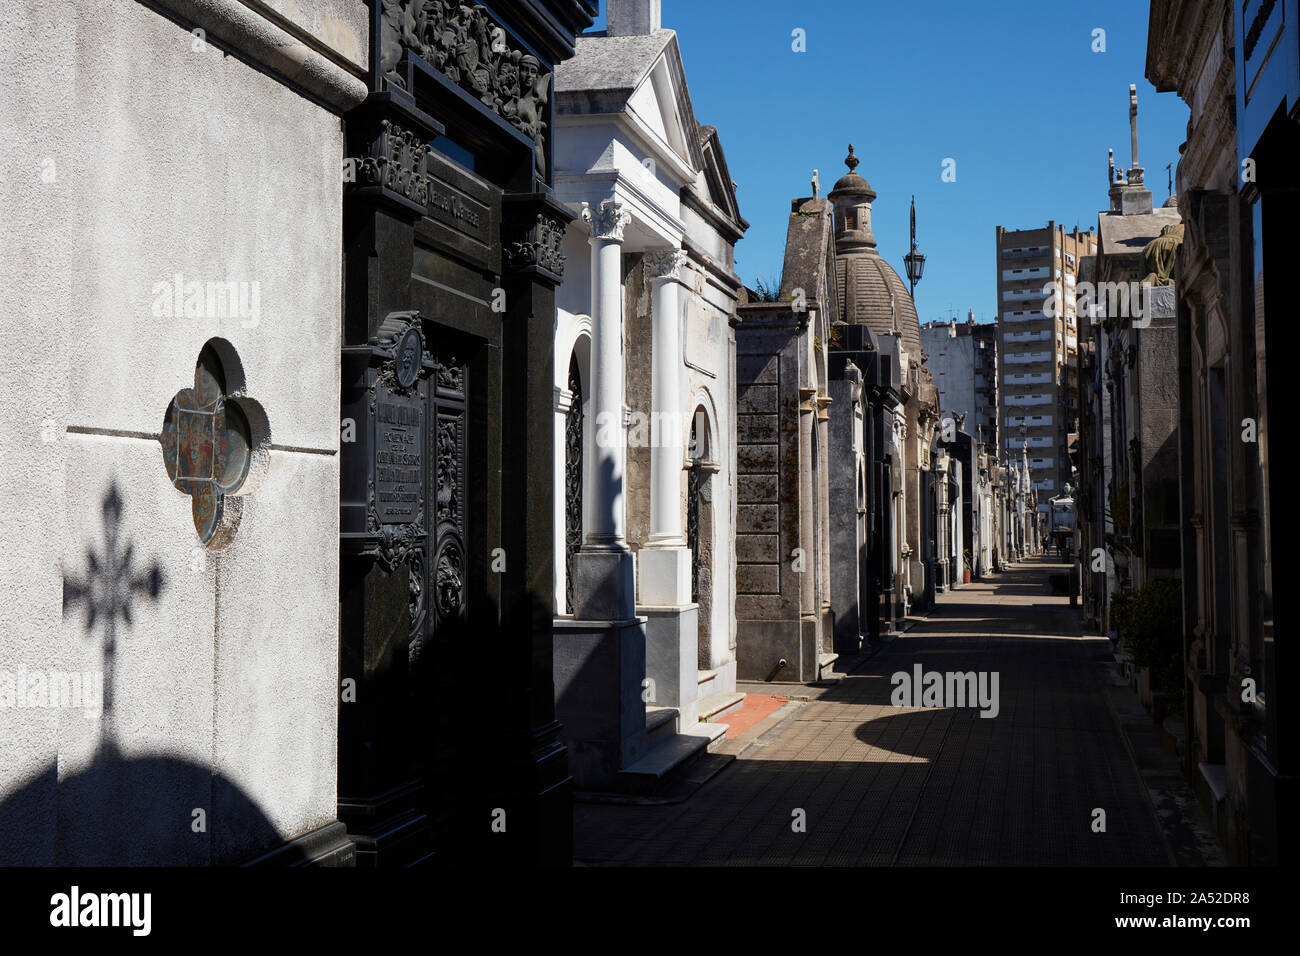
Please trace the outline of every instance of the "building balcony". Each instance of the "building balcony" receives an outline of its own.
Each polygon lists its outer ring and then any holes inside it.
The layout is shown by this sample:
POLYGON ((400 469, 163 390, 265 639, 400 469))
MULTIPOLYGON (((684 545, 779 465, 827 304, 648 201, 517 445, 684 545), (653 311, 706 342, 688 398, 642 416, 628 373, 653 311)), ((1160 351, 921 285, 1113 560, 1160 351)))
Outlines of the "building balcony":
POLYGON ((1003 292, 1003 300, 1010 302, 1042 301, 1045 296, 1041 288, 1037 288, 1014 290, 1007 290, 1003 292))
POLYGON ((1051 361, 1053 356, 1051 352, 1026 352, 1022 353, 1009 353, 1004 356, 1004 365, 1020 365, 1051 361))
POLYGON ((1045 341, 1050 340, 1052 333, 1050 329, 1042 329, 1037 330, 1014 332, 1009 332, 1004 335, 1004 340, 1008 343, 1014 343, 1040 341, 1045 341))
POLYGON ((1001 258, 1005 260, 1021 259, 1041 257, 1047 257, 1050 252, 1049 246, 1039 245, 1038 246, 1018 247, 1008 248, 1001 250, 1001 258))
POLYGON ((1004 385, 1013 385, 1046 384, 1051 382, 1053 377, 1050 372, 1041 372, 1037 373, 1028 373, 1008 375, 1004 378, 1004 385))
POLYGON ((1029 436, 1023 438, 1017 435, 1006 438, 1006 447, 1018 449, 1024 445, 1030 448, 1051 448, 1055 446, 1056 442, 1054 436, 1029 436))
POLYGON ((1039 280, 1047 278, 1052 274, 1047 266, 1027 266, 1027 267, 1002 269, 1002 277, 1004 281, 1039 280))

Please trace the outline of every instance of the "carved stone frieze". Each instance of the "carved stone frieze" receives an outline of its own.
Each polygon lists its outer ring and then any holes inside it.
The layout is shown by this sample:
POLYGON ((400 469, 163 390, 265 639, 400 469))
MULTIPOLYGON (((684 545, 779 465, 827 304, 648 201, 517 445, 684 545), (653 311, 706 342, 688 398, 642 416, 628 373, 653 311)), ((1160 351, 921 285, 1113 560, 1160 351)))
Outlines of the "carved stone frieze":
POLYGON ((547 270, 557 276, 563 276, 566 258, 561 251, 566 228, 560 220, 538 212, 535 220, 521 238, 506 243, 502 246, 507 268, 515 270, 536 266, 547 270))
POLYGON ((548 125, 546 120, 552 76, 536 57, 510 45, 505 29, 490 18, 484 6, 448 0, 382 0, 380 72, 390 84, 405 86, 396 71, 404 51, 412 52, 534 142, 536 170, 544 176, 546 171, 545 135, 548 125))
POLYGON ((430 147, 417 134, 387 120, 381 122, 381 131, 374 144, 371 155, 355 159, 355 181, 360 185, 381 185, 423 204, 428 199, 428 180, 424 161, 430 147))

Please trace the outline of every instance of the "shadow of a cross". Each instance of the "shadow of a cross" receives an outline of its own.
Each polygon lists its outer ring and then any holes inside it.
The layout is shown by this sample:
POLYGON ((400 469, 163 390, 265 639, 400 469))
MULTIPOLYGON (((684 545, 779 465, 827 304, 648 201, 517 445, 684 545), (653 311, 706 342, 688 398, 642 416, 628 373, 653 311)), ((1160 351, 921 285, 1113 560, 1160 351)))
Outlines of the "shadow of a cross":
POLYGON ((111 714, 113 694, 113 671, 119 619, 129 628, 132 624, 132 606, 141 596, 156 601, 166 582, 156 559, 145 571, 135 568, 134 545, 121 537, 121 518, 123 505, 116 483, 112 482, 102 504, 104 535, 103 551, 97 554, 93 547, 87 549, 87 576, 79 581, 64 575, 63 606, 65 616, 79 605, 86 609, 85 629, 88 634, 94 632, 97 624, 104 626, 103 663, 105 672, 103 706, 105 735, 111 738, 111 714))

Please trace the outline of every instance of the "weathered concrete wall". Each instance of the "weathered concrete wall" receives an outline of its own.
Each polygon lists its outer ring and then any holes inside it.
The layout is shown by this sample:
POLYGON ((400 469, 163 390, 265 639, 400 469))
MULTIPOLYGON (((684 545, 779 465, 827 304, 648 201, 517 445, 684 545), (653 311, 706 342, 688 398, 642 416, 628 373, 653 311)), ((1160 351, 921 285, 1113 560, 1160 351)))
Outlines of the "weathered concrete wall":
POLYGON ((861 387, 856 381, 846 378, 831 378, 828 390, 833 403, 829 406, 830 424, 829 497, 831 599, 835 617, 835 650, 841 653, 854 653, 860 649, 862 626, 858 603, 860 591, 859 572, 861 564, 858 535, 858 474, 861 453, 857 443, 857 419, 861 387))
POLYGON ((198 46, 186 28, 140 4, 54 5, 32 0, 10 8, 0 39, 0 126, 18 131, 0 192, 4 257, 0 410, 0 495, 4 548, 0 561, 0 596, 9 610, 0 629, 0 670, 102 672, 113 693, 112 714, 89 720, 74 708, 18 707, 0 713, 0 862, 38 864, 98 862, 195 863, 234 861, 334 820, 337 706, 338 442, 342 139, 340 119, 209 41, 198 46), (243 517, 223 551, 203 546, 193 526, 190 498, 170 485, 158 437, 172 396, 194 384, 195 361, 211 339, 222 339, 239 359, 226 368, 264 412, 269 429, 252 425, 259 461, 240 490, 243 517), (162 288, 179 274, 185 282, 244 282, 258 309, 227 317, 167 316, 162 288), (114 667, 104 665, 109 626, 117 637, 114 667), (192 829, 195 809, 207 816, 202 832, 192 829))
POLYGON ((958 414, 968 414, 967 427, 973 434, 975 425, 973 414, 976 408, 974 339, 971 335, 949 336, 949 327, 923 327, 921 331, 922 349, 927 356, 926 363, 934 383, 940 389, 940 419, 958 414))
POLYGON ((1181 567, 1181 526, 1178 489, 1179 465, 1177 428, 1179 423, 1180 407, 1175 319, 1153 319, 1151 327, 1138 330, 1137 397, 1140 408, 1140 442, 1143 497, 1142 502, 1145 564, 1148 574, 1171 574, 1181 567))
POLYGON ((368 34, 369 28, 369 3, 365 0, 252 0, 248 4, 252 8, 266 7, 283 17, 349 63, 361 74, 369 68, 368 34))
POLYGON ((781 658, 788 660, 776 679, 799 681, 814 679, 817 665, 817 624, 801 617, 814 614, 817 608, 804 606, 801 594, 804 576, 817 573, 817 555, 804 551, 802 571, 795 568, 794 549, 803 547, 801 473, 813 466, 803 459, 800 444, 800 353, 807 350, 810 331, 795 332, 793 321, 766 325, 746 316, 737 334, 738 453, 737 564, 737 672, 739 679, 766 679, 781 658))
POLYGON ((651 284, 645 277, 644 255, 624 254, 624 321, 625 403, 633 416, 633 428, 629 429, 626 449, 625 494, 628 543, 634 551, 639 549, 649 537, 651 522, 650 480, 652 456, 650 423, 653 411, 652 378, 652 355, 653 321, 651 305, 651 284))

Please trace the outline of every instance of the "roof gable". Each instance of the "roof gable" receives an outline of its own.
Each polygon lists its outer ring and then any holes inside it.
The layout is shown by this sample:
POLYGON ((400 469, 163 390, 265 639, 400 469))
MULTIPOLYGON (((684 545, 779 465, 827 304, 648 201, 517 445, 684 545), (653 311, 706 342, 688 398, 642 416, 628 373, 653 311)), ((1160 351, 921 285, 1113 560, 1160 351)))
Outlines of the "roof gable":
POLYGON ((648 35, 611 37, 601 34, 578 37, 577 55, 556 68, 556 109, 563 115, 592 115, 626 113, 636 121, 642 130, 696 171, 704 165, 676 34, 670 30, 660 30, 648 35))
POLYGON ((735 184, 731 179, 719 138, 715 127, 708 126, 699 128, 699 141, 704 182, 707 189, 707 197, 715 208, 738 224, 747 225, 742 218, 739 210, 735 184))

